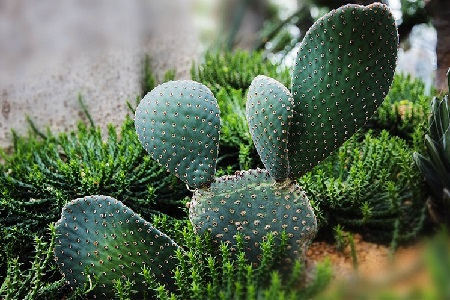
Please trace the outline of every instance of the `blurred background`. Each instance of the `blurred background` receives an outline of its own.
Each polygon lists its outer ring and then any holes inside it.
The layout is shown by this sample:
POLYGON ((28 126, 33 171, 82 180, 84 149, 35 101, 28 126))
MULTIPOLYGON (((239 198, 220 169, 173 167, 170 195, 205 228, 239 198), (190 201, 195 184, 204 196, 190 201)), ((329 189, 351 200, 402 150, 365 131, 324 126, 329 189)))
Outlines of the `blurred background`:
MULTIPOLYGON (((60 131, 73 128, 82 116, 78 98, 82 97, 97 124, 101 126, 109 123, 120 124, 127 112, 125 101, 139 97, 141 91, 140 80, 144 58, 149 56, 152 69, 160 77, 168 69, 175 69, 177 79, 188 78, 192 62, 202 60, 202 53, 209 49, 224 50, 243 49, 263 51, 268 59, 290 65, 297 50, 297 46, 305 32, 314 21, 328 11, 349 2, 341 0, 172 0, 122 1, 116 0, 78 1, 72 0, 62 1, 0 0, 0 146, 7 147, 11 141, 11 128, 23 133, 27 131, 26 116, 34 121, 37 127, 60 131)), ((444 75, 450 63, 449 0, 390 0, 385 2, 390 5, 398 23, 401 42, 398 70, 423 79, 428 87, 435 84, 444 89, 444 75)), ((374 1, 360 0, 352 3, 368 4, 374 1)))

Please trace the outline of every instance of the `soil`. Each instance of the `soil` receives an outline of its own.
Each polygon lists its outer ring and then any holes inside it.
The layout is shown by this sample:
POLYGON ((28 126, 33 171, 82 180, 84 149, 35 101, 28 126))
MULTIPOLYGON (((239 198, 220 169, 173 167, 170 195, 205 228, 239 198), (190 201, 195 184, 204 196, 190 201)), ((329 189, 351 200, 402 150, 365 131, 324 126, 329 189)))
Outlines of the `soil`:
POLYGON ((354 241, 356 256, 356 262, 353 257, 350 244, 341 251, 337 249, 336 244, 331 244, 324 242, 314 242, 309 248, 307 254, 307 265, 313 268, 319 262, 329 258, 333 272, 333 282, 328 292, 334 295, 338 292, 341 299, 356 299, 367 298, 374 299, 373 295, 392 294, 401 297, 413 297, 414 292, 428 290, 431 284, 431 280, 424 263, 424 243, 419 243, 409 246, 403 246, 393 251, 387 246, 377 244, 364 241, 359 235, 354 235, 354 241))

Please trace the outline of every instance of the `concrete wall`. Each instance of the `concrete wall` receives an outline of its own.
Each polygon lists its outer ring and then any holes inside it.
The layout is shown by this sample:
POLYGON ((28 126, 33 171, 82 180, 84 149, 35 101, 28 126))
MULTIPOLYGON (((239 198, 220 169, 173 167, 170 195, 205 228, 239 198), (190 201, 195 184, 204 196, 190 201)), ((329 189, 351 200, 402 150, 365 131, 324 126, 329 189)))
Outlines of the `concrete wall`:
POLYGON ((11 144, 11 128, 24 135, 29 130, 25 119, 27 115, 41 128, 49 127, 58 132, 74 128, 82 116, 81 110, 77 100, 78 94, 82 95, 96 123, 104 128, 107 123, 120 124, 127 113, 126 100, 134 100, 140 93, 140 78, 142 61, 146 54, 150 54, 155 69, 160 76, 169 68, 176 68, 178 78, 188 78, 191 62, 199 56, 199 43, 192 15, 192 0, 95 0, 66 0, 62 1, 50 0, 1 0, 0 5, 0 147, 6 147, 11 144))

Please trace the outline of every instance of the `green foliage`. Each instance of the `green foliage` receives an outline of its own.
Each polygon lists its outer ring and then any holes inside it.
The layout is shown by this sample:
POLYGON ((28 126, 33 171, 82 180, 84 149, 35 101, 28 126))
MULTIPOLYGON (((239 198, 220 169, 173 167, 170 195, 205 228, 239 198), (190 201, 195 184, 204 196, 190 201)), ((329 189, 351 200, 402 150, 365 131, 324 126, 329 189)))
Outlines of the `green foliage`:
MULTIPOLYGON (((98 128, 90 127, 80 123, 77 131, 56 135, 48 131, 44 139, 34 134, 27 137, 14 136, 14 148, 12 154, 2 153, 3 163, 0 167, 0 227, 2 231, 0 248, 2 253, 13 253, 19 257, 22 263, 28 264, 35 234, 48 238, 44 229, 48 224, 57 220, 64 204, 70 200, 90 194, 107 194, 122 199, 129 206, 145 216, 161 211, 176 216, 183 214, 184 198, 189 194, 184 185, 173 176, 170 176, 147 155, 140 145, 135 133, 133 121, 127 117, 118 134, 110 125, 107 137, 103 136, 98 128)), ((7 256, 1 256, 0 261, 0 278, 6 275, 7 256)))
POLYGON ((5 300, 24 299, 24 300, 41 299, 56 299, 58 296, 61 297, 61 290, 64 285, 64 280, 59 278, 58 274, 54 272, 56 266, 53 264, 53 252, 56 236, 54 227, 50 225, 50 240, 46 242, 41 236, 34 239, 34 256, 29 267, 24 269, 23 265, 20 261, 16 253, 6 253, 8 261, 6 269, 6 275, 0 287, 0 297, 5 300), (49 277, 54 280, 47 280, 43 277, 49 277))
MULTIPOLYGON (((393 81, 391 88, 383 103, 374 115, 368 122, 364 128, 376 131, 387 130, 392 134, 399 137, 406 141, 418 151, 423 145, 422 139, 422 135, 418 141, 417 135, 417 131, 424 132, 428 117, 431 98, 426 91, 424 83, 419 79, 413 79, 410 75, 396 74, 393 81)), ((434 89, 431 93, 435 93, 434 89)))
POLYGON ((249 132, 248 125, 246 120, 245 105, 246 100, 245 96, 241 90, 233 90, 222 88, 217 92, 217 99, 221 114, 221 141, 225 146, 238 147, 242 144, 251 144, 252 142, 251 136, 249 132))
POLYGON ((2 222, 8 224, 20 218, 44 218, 42 212, 51 217, 57 215, 64 204, 69 200, 89 194, 107 194, 123 199, 131 206, 151 206, 147 211, 158 210, 164 210, 164 206, 181 205, 176 202, 187 194, 179 190, 181 186, 173 177, 168 177, 164 170, 148 157, 140 146, 134 131, 134 122, 127 117, 118 134, 111 125, 108 129, 108 134, 106 140, 102 135, 99 128, 88 127, 80 122, 77 131, 55 135, 48 131, 45 140, 30 136, 25 138, 16 136, 14 141, 15 145, 13 155, 3 154, 5 162, 2 166, 3 198, 2 202, 10 213, 2 222))
POLYGON ((420 174, 412 163, 411 151, 406 142, 396 137, 390 136, 387 131, 382 131, 379 136, 373 136, 369 131, 360 142, 357 136, 349 140, 336 152, 309 173, 299 179, 299 183, 305 190, 312 203, 318 217, 319 235, 328 236, 332 234, 332 229, 339 224, 354 232, 359 232, 368 240, 386 243, 391 242, 395 243, 408 241, 415 238, 423 228, 425 191, 420 182, 420 174))
POLYGON ((246 112, 245 108, 246 98, 244 91, 224 88, 220 88, 216 96, 221 113, 221 121, 220 140, 219 153, 217 162, 219 167, 226 168, 230 167, 234 170, 245 170, 258 167, 261 163, 253 143, 246 118, 246 112))
MULTIPOLYGON (((256 267, 245 257, 246 240, 239 234, 237 238, 238 244, 234 247, 223 243, 215 245, 209 236, 200 236, 194 232, 191 223, 184 223, 175 226, 183 227, 182 234, 177 242, 187 247, 185 253, 178 252, 179 262, 175 271, 175 277, 178 287, 175 292, 169 291, 164 287, 150 279, 146 282, 157 292, 157 299, 290 299, 310 299, 322 291, 328 284, 331 278, 331 265, 326 261, 318 265, 315 274, 308 283, 301 283, 306 273, 304 265, 300 260, 296 262, 292 272, 288 274, 281 274, 273 270, 273 266, 281 259, 283 259, 286 245, 275 243, 276 236, 269 234, 261 246, 263 250, 261 261, 265 262, 256 267)), ((175 223, 182 223, 182 221, 169 222, 156 219, 152 221, 165 231, 171 231, 175 223)))
MULTIPOLYGON (((429 121, 429 127, 428 134, 425 135, 425 145, 427 157, 415 152, 413 157, 428 185, 431 191, 432 195, 427 204, 431 215, 434 221, 440 223, 445 224, 450 227, 450 134, 450 103, 448 93, 441 99, 435 97, 431 104, 431 115, 429 121)), ((450 70, 449 68, 448 77, 450 88, 450 70)))
POLYGON ((201 82, 210 88, 214 95, 217 95, 220 89, 224 88, 228 90, 242 90, 245 95, 253 79, 258 75, 263 74, 278 80, 286 86, 290 81, 290 73, 288 69, 277 65, 265 59, 261 53, 257 52, 250 53, 243 51, 237 51, 235 52, 215 53, 209 52, 205 54, 204 62, 198 66, 194 65, 191 69, 191 74, 192 80, 201 82))

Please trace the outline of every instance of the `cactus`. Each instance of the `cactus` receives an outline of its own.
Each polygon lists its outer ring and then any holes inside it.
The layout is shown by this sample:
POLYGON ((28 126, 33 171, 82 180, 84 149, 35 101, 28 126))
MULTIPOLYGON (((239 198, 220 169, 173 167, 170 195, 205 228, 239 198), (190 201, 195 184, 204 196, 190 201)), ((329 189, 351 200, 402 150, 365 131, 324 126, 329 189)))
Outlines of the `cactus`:
POLYGON ((192 81, 171 81, 158 86, 146 95, 139 104, 136 110, 135 125, 139 140, 150 155, 159 163, 178 177, 192 188, 196 188, 210 183, 214 177, 219 141, 219 108, 216 100, 210 90, 202 84, 192 81))
MULTIPOLYGON (((431 105, 431 115, 429 121, 429 134, 425 134, 425 145, 428 158, 416 152, 412 155, 416 163, 431 190, 432 196, 427 202, 428 209, 433 220, 438 223, 444 224, 450 228, 450 185, 449 181, 450 175, 450 103, 448 93, 441 100, 437 97, 433 98, 431 105)), ((450 87, 450 68, 447 74, 449 89, 450 87)))
POLYGON ((317 225, 314 213, 305 194, 296 183, 289 180, 275 184, 267 170, 256 169, 238 172, 234 175, 223 176, 219 178, 207 189, 197 189, 190 203, 190 220, 196 225, 195 229, 200 232, 211 232, 216 240, 234 244, 235 233, 240 233, 246 241, 248 246, 246 250, 247 258, 251 262, 257 265, 261 257, 260 243, 269 232, 277 236, 283 232, 289 237, 285 265, 291 265, 294 259, 303 255, 304 247, 314 236, 317 225))
MULTIPOLYGON (((248 249, 247 257, 256 263, 260 254, 258 247, 265 233, 286 231, 290 237, 288 259, 292 260, 300 256, 317 229, 317 223, 312 209, 305 195, 299 191, 294 179, 308 171, 339 146, 362 126, 382 102, 389 89, 394 73, 398 42, 397 29, 393 18, 386 5, 374 4, 369 6, 348 5, 333 11, 318 20, 308 32, 303 40, 293 72, 291 92, 276 80, 263 76, 256 76, 249 89, 246 113, 252 137, 266 170, 239 172, 233 176, 226 176, 207 182, 195 191, 189 206, 190 219, 198 233, 210 232, 214 240, 232 243, 236 232, 240 232, 256 247, 248 249)), ((206 113, 194 108, 189 114, 198 114, 200 118, 206 118, 206 113)), ((139 107, 135 119, 142 119, 147 117, 139 107)), ((145 131, 158 130, 158 126, 148 125, 145 131)), ((214 153, 210 153, 209 161, 215 161, 214 153)), ((149 96, 146 102, 158 101, 149 96)), ((168 115, 178 112, 170 110, 168 115)), ((137 130, 144 131, 144 127, 137 130)))
MULTIPOLYGON (((257 76, 249 87, 246 115, 252 138, 266 169, 239 171, 234 175, 214 177, 218 153, 220 114, 216 99, 207 87, 195 81, 171 81, 158 86, 146 95, 136 109, 135 124, 137 135, 144 148, 156 161, 183 181, 192 189, 194 194, 189 206, 189 218, 195 231, 201 235, 208 233, 216 243, 227 242, 232 248, 237 245, 236 236, 243 236, 248 243, 245 252, 246 258, 257 266, 261 261, 261 245, 268 234, 288 237, 286 259, 281 265, 286 268, 291 267, 293 262, 304 257, 305 250, 317 231, 317 221, 308 199, 296 182, 296 178, 309 170, 357 131, 381 103, 389 88, 394 72, 398 39, 394 20, 386 5, 375 4, 368 6, 348 5, 333 11, 318 20, 307 33, 302 43, 292 78, 292 90, 288 89, 276 80, 263 76, 257 76)), ((150 264, 155 257, 136 257, 136 251, 142 252, 141 247, 122 252, 122 245, 137 243, 146 237, 136 240, 127 233, 146 227, 153 238, 150 243, 161 243, 157 263, 162 269, 154 271, 156 279, 169 280, 173 266, 171 258, 178 247, 167 237, 136 216, 117 201, 110 199, 100 206, 95 197, 78 200, 66 207, 58 227, 63 234, 56 254, 64 271, 75 270, 67 276, 69 282, 80 281, 84 269, 76 263, 88 264, 107 274, 101 282, 107 286, 111 283, 110 270, 93 261, 94 244, 82 241, 98 241, 95 229, 102 233, 105 228, 78 230, 85 227, 83 214, 91 214, 98 223, 111 220, 109 228, 118 236, 119 248, 114 254, 135 263, 135 269, 124 268, 119 275, 131 277, 138 272, 144 260, 150 264), (139 224, 120 222, 120 217, 127 217, 131 220, 139 220, 139 224), (88 249, 90 257, 82 256, 88 249), (74 272, 79 277, 71 277, 74 272), (133 258, 139 258, 138 264, 133 258)), ((101 246, 109 246, 115 239, 103 239, 101 246)), ((283 238, 276 240, 281 245, 283 238)), ((95 222, 88 225, 98 226, 95 222)), ((147 248, 152 254, 153 248, 147 248)))
POLYGON ((384 99, 392 82, 396 64, 398 37, 395 21, 386 5, 376 3, 365 7, 357 5, 346 5, 323 16, 308 30, 301 44, 292 76, 292 93, 295 100, 295 111, 290 129, 289 146, 289 158, 292 176, 297 178, 310 170, 356 132, 367 121, 384 99))
POLYGON ((290 91, 277 81, 271 78, 259 75, 253 81, 248 92, 248 99, 246 107, 246 112, 251 134, 256 148, 266 169, 274 180, 280 181, 287 178, 289 173, 288 148, 288 132, 291 119, 293 116, 293 99, 290 91))
POLYGON ((114 298, 114 279, 125 279, 134 281, 134 290, 142 292, 144 279, 141 275, 141 269, 146 265, 158 281, 165 282, 168 289, 173 289, 172 272, 176 264, 175 251, 180 248, 168 237, 153 227, 121 202, 107 196, 90 196, 74 200, 66 205, 62 212, 61 219, 56 223, 57 245, 54 252, 58 265, 66 280, 72 288, 83 285, 88 277, 97 284, 95 295, 110 298, 114 298))

